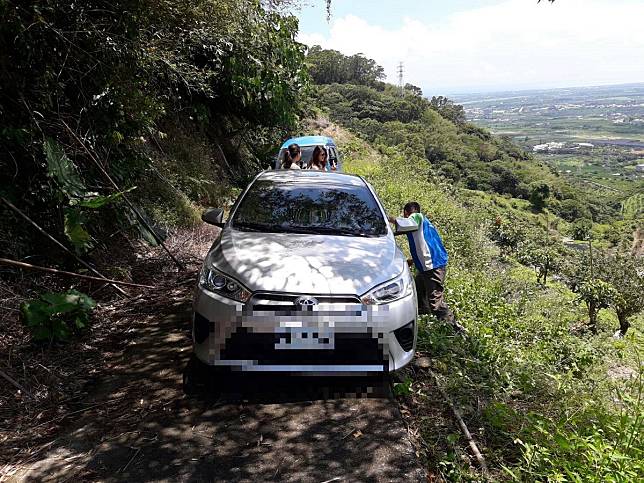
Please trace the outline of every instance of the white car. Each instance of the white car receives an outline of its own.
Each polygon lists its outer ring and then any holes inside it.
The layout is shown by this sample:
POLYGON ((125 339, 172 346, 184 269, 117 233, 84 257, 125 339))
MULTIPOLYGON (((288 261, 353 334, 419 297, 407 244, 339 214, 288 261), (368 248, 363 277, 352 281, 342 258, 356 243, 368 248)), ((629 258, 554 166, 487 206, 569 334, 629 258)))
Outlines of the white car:
POLYGON ((223 228, 206 256, 195 293, 193 324, 194 357, 186 370, 184 382, 189 390, 208 366, 237 371, 322 375, 327 374, 381 374, 402 368, 413 359, 417 332, 417 303, 414 283, 404 255, 397 246, 385 212, 371 186, 360 176, 315 171, 282 170, 261 172, 250 184, 235 203, 227 222, 223 223, 223 209, 211 209, 203 214, 204 221, 223 228))

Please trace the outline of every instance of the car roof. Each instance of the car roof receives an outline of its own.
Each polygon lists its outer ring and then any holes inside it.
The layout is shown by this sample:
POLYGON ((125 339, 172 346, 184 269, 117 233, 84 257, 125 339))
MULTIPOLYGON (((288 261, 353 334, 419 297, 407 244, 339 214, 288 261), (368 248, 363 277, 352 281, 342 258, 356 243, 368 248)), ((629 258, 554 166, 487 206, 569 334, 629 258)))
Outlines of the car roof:
POLYGON ((279 170, 268 170, 261 173, 256 179, 259 180, 272 180, 281 182, 314 184, 340 186, 340 185, 351 186, 366 186, 366 182, 359 176, 341 173, 310 170, 297 170, 281 169, 279 170))
POLYGON ((325 136, 305 136, 292 138, 286 141, 282 144, 281 149, 286 149, 290 145, 295 143, 301 146, 323 145, 324 146, 336 146, 332 138, 325 136))

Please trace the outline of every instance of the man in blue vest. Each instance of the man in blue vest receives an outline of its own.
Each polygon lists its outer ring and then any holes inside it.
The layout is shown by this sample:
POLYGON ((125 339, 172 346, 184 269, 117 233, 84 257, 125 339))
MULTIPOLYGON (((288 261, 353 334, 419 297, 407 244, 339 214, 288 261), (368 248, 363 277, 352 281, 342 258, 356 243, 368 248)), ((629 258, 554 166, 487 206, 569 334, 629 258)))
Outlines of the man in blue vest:
MULTIPOLYGON (((454 315, 444 300, 444 283, 448 259, 448 255, 441 238, 435 227, 421 212, 420 205, 416 202, 408 202, 403 209, 403 216, 417 225, 417 229, 407 234, 412 258, 408 260, 408 264, 416 266, 417 273, 415 280, 420 314, 432 314, 439 319, 452 325, 457 332, 462 333, 466 330, 457 322, 454 315)), ((395 223, 395 218, 389 217, 390 222, 395 223)))

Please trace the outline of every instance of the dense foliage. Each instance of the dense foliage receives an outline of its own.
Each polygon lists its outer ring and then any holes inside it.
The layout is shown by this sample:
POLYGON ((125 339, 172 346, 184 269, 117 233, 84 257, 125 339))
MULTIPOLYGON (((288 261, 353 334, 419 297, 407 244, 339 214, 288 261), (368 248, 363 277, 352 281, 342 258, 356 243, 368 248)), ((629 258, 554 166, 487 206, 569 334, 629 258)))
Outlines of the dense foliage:
MULTIPOLYGON (((455 401, 489 463, 492 481, 634 481, 642 478, 642 443, 638 437, 642 427, 641 333, 635 330, 622 339, 609 338, 621 303, 617 290, 630 294, 632 303, 643 290, 641 261, 629 256, 614 257, 595 251, 592 264, 586 252, 567 253, 559 239, 530 218, 513 215, 508 206, 464 205, 463 194, 434 175, 427 159, 412 164, 394 149, 380 145, 377 156, 364 143, 353 141, 341 145, 347 155, 345 169, 364 175, 373 184, 388 211, 396 213, 404 202, 415 198, 440 231, 450 252, 447 298, 458 319, 470 332, 465 339, 454 335, 453 330, 431 317, 420 318, 418 349, 430 356, 431 366, 449 397, 455 401), (585 329, 590 315, 600 336, 591 336, 585 329), (516 258, 538 269, 538 277, 517 263, 516 258), (561 282, 552 282, 552 274, 576 287, 577 295, 561 282), (609 274, 626 273, 627 281, 608 280, 609 274), (502 250, 500 258, 485 236, 489 235, 502 250), (623 264, 632 264, 632 271, 619 267, 623 264)), ((483 477, 469 461, 466 440, 454 429, 446 429, 436 419, 435 386, 424 386, 422 371, 394 386, 420 431, 430 471, 448 481, 479 481, 483 477)))
POLYGON ((307 62, 312 79, 318 84, 348 83, 362 85, 371 85, 373 86, 382 85, 382 81, 385 77, 384 69, 373 60, 365 57, 361 54, 355 54, 350 56, 346 56, 337 51, 324 49, 318 46, 312 46, 307 53, 307 62))
MULTIPOLYGON (((264 148, 297 120, 298 99, 308 79, 303 69, 304 47, 294 40, 298 19, 264 9, 258 1, 202 0, 195 2, 178 2, 173 0, 64 2, 18 2, 2 0, 0 4, 0 138, 3 153, 0 186, 3 195, 46 225, 47 229, 59 235, 84 232, 81 237, 69 237, 77 246, 90 247, 87 225, 93 225, 93 232, 137 222, 128 209, 105 212, 98 216, 81 204, 101 195, 115 195, 115 189, 108 176, 124 189, 140 186, 131 196, 143 204, 153 205, 159 191, 147 181, 160 173, 153 160, 173 147, 167 134, 192 138, 196 150, 203 141, 220 147, 214 151, 230 176, 244 178, 263 162, 264 148)), ((3 211, 2 252, 19 253, 26 244, 18 242, 29 235, 11 214, 3 211)), ((189 185, 189 190, 170 182, 185 204, 216 193, 216 189, 201 189, 188 173, 177 182, 189 185)), ((168 176, 184 168, 175 165, 168 176)))

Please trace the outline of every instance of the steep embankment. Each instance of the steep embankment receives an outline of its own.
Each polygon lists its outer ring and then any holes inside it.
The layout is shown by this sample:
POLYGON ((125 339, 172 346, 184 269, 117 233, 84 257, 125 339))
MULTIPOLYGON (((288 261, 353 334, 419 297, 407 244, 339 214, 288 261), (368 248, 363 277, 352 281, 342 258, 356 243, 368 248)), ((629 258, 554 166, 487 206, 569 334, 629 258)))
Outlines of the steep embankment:
MULTIPOLYGON (((118 237, 118 246, 137 234, 159 243, 165 229, 192 223, 199 218, 194 206, 219 203, 231 181, 243 185, 247 176, 257 170, 283 131, 293 127, 307 76, 302 45, 295 41, 297 19, 267 8, 263 2, 237 2, 230 0, 191 2, 142 0, 138 2, 99 0, 95 2, 0 2, 0 65, 12 67, 0 69, 0 195, 43 226, 46 231, 89 260, 99 256, 118 237)), ((5 203, 0 203, 0 255, 8 258, 41 257, 51 264, 70 260, 42 243, 41 234, 5 203)))
POLYGON ((417 200, 436 224, 450 252, 446 299, 469 334, 463 339, 431 317, 422 317, 419 324, 418 353, 430 357, 423 363, 433 374, 422 368, 407 371, 396 386, 406 418, 431 475, 449 480, 482 478, 481 469, 451 415, 450 407, 437 394, 435 383, 440 384, 460 412, 483 453, 493 479, 546 480, 566 475, 585 481, 602 481, 612 478, 635 482, 644 475, 640 454, 644 448, 636 435, 641 431, 641 363, 643 317, 632 318, 633 326, 627 337, 619 341, 611 337, 617 322, 613 311, 600 311, 598 336, 583 332, 587 313, 577 297, 566 285, 548 278, 545 285, 538 282, 533 270, 519 264, 511 253, 502 256, 497 247, 487 238, 488 228, 494 226, 494 212, 472 202, 451 185, 433 177, 429 164, 409 164, 409 158, 383 146, 373 147, 340 128, 327 125, 326 132, 337 136, 346 155, 344 169, 364 175, 372 183, 389 212, 397 212, 405 201, 417 200))

